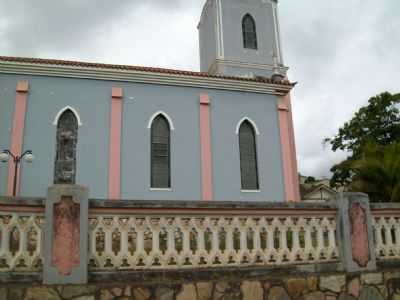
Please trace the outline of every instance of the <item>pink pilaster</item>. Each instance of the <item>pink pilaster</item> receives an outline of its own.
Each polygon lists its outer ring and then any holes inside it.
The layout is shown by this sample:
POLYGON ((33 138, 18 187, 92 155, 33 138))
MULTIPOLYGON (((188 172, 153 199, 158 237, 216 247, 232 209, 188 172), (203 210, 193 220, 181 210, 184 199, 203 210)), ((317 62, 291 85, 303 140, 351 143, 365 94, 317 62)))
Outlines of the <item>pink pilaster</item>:
POLYGON ((122 104, 123 92, 122 88, 116 87, 112 87, 111 110, 110 130, 109 151, 109 190, 108 197, 111 199, 119 199, 121 195, 121 185, 120 181, 121 175, 121 141, 122 119, 122 104))
POLYGON ((213 196, 212 163, 211 133, 210 120, 210 101, 209 97, 207 93, 201 93, 200 98, 200 133, 201 155, 201 168, 202 200, 207 201, 211 201, 213 196))
MULTIPOLYGON (((14 115, 13 120, 13 124, 11 136, 11 152, 16 155, 21 155, 22 153, 23 142, 25 121, 29 85, 27 81, 18 81, 16 89, 16 97, 14 115)), ((13 186, 15 169, 15 165, 13 162, 9 162, 8 177, 7 193, 10 197, 13 193, 13 186)), ((20 173, 18 169, 17 185, 16 188, 16 195, 20 194, 19 193, 20 187, 20 173)), ((20 168, 20 166, 17 167, 20 168)))
POLYGON ((298 178, 297 163, 295 141, 293 124, 291 107, 291 103, 290 94, 288 94, 279 100, 278 109, 279 117, 280 133, 282 154, 285 191, 285 195, 286 201, 292 202, 296 202, 300 201, 299 181, 298 178))

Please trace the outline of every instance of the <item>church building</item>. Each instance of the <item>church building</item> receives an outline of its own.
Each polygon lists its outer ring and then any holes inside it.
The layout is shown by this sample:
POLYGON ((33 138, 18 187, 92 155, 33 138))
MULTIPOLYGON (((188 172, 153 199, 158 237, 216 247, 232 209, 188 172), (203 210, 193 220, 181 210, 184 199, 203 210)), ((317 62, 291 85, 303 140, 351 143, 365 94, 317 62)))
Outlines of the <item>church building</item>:
POLYGON ((299 191, 290 92, 294 85, 286 77, 287 68, 283 61, 276 0, 206 0, 198 26, 200 43, 200 72, 144 67, 46 59, 0 56, 0 187, 0 196, 14 195, 25 197, 43 197, 51 184, 77 184, 89 187, 90 198, 151 200, 258 201, 299 201, 299 191), (31 150, 34 158, 31 164, 22 159, 15 173, 16 164, 10 153, 19 156, 27 150, 31 150))

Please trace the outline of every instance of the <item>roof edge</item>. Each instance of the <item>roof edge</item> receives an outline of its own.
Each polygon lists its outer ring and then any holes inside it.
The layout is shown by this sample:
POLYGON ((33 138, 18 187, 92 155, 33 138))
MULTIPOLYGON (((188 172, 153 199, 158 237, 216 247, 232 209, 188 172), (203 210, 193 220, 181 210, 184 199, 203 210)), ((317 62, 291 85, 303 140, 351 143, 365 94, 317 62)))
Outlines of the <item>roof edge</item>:
POLYGON ((285 80, 279 83, 273 83, 270 79, 264 78, 245 78, 229 76, 212 75, 204 72, 197 72, 158 68, 97 63, 63 60, 15 57, 0 56, 0 73, 35 75, 80 78, 133 82, 156 83, 168 85, 192 86, 231 90, 240 90, 279 95, 285 95, 293 88, 295 84, 285 80))

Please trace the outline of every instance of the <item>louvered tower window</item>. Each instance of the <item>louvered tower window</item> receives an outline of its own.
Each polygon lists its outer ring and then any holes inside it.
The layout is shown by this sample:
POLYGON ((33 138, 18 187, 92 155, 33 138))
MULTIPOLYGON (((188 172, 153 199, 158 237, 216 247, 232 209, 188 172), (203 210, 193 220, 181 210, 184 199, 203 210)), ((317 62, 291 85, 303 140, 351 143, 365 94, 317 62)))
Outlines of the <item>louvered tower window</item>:
POLYGON ((249 121, 245 120, 241 125, 239 131, 240 162, 241 180, 241 186, 242 190, 258 190, 259 188, 258 173, 257 162, 256 143, 255 132, 253 127, 249 121))
POLYGON ((56 143, 56 152, 54 176, 54 184, 75 184, 76 172, 76 149, 78 137, 78 122, 76 116, 70 109, 66 109, 58 119, 57 130, 56 143))
POLYGON ((257 44, 257 40, 256 25, 254 18, 249 14, 247 14, 243 17, 242 24, 243 38, 244 48, 249 49, 256 49, 258 48, 257 44))
POLYGON ((170 129, 169 124, 166 118, 162 115, 158 115, 153 121, 151 128, 151 188, 171 188, 170 171, 170 129))

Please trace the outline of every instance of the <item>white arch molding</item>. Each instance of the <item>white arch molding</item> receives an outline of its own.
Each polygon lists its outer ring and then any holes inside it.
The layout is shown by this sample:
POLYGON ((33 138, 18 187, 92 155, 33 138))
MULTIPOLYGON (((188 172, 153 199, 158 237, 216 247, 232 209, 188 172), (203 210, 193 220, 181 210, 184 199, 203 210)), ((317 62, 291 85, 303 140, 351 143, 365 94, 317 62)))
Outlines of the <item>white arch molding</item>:
POLYGON ((260 135, 260 132, 255 122, 249 118, 247 117, 243 117, 238 123, 236 127, 236 129, 235 133, 238 134, 239 134, 240 127, 241 125, 244 121, 248 121, 252 126, 255 131, 256 135, 260 135))
POLYGON ((169 124, 171 130, 173 130, 175 129, 171 118, 170 119, 169 115, 162 111, 157 111, 157 112, 153 114, 149 120, 147 128, 150 129, 155 118, 159 115, 163 115, 167 120, 169 124))
POLYGON ((62 108, 57 114, 53 122, 53 125, 57 125, 59 120, 59 119, 64 112, 68 110, 71 110, 74 114, 77 120, 78 124, 78 126, 82 126, 81 118, 80 117, 78 113, 74 108, 70 106, 65 106, 67 107, 62 108))

